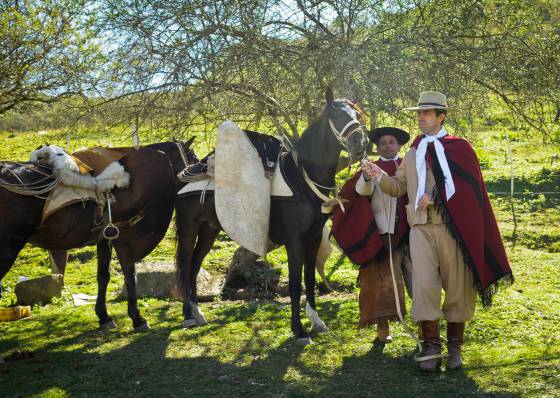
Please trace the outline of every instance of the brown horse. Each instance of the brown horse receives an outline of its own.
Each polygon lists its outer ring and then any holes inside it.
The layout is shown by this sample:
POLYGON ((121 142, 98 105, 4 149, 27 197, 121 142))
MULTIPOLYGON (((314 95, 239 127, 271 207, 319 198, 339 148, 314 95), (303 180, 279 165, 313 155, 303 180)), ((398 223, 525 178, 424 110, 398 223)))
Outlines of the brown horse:
MULTIPOLYGON (((302 271, 304 265, 306 293, 306 314, 311 319, 313 331, 322 332, 328 329, 315 311, 315 261, 327 215, 321 212, 322 199, 313 191, 317 189, 327 196, 335 185, 334 179, 341 150, 345 149, 355 160, 364 156, 368 145, 368 140, 362 129, 360 119, 364 116, 357 106, 346 100, 335 100, 330 88, 326 93, 327 106, 320 117, 306 129, 292 150, 283 154, 280 162, 290 185, 294 188, 295 196, 293 200, 271 200, 269 237, 274 244, 286 246, 289 266, 289 286, 291 302, 291 328, 296 338, 307 344, 311 339, 302 326, 300 316, 300 306, 302 271), (305 182, 304 172, 306 172, 312 183, 305 182), (310 184, 316 185, 313 190, 310 184)), ((197 306, 197 290, 196 279, 203 260, 211 249, 215 239, 221 228, 215 211, 213 194, 207 193, 205 202, 201 204, 198 196, 185 196, 178 199, 176 204, 177 246, 176 263, 183 294, 184 327, 204 325, 207 321, 197 306)))
MULTIPOLYGON (((146 145, 146 147, 157 150, 166 154, 170 160, 173 170, 174 175, 176 175, 189 165, 199 162, 199 160, 190 148, 195 138, 194 136, 187 141, 181 141, 163 142, 146 145)), ((66 267, 68 259, 68 250, 51 250, 49 253, 52 270, 52 273, 65 274, 66 267)))
POLYGON ((114 323, 107 313, 105 301, 112 247, 114 247, 125 277, 128 303, 128 313, 136 330, 141 330, 149 327, 146 321, 141 317, 137 305, 135 286, 135 263, 151 252, 163 238, 171 219, 175 195, 175 175, 167 155, 151 148, 119 148, 125 156, 120 161, 130 176, 130 185, 126 188, 114 188, 112 193, 116 200, 111 206, 113 222, 120 227, 119 237, 111 241, 103 237, 101 228, 96 225, 96 214, 97 204, 93 202, 78 203, 58 210, 41 223, 42 211, 46 200, 40 195, 23 195, 20 190, 7 189, 19 185, 31 190, 44 186, 55 179, 54 175, 47 176, 49 171, 43 166, 27 163, 2 163, 0 173, 0 269, 0 280, 8 272, 22 248, 28 242, 52 251, 57 255, 65 255, 64 251, 82 246, 96 244, 98 255, 98 283, 99 287, 96 310, 101 327, 113 327, 114 323))

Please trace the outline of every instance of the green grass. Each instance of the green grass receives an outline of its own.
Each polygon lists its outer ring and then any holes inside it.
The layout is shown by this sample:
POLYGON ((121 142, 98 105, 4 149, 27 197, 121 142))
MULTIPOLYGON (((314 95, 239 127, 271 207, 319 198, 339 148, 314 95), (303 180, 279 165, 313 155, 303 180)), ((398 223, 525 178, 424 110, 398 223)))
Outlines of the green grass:
MULTIPOLYGON (((560 235, 559 195, 532 195, 535 190, 557 191, 560 165, 550 163, 549 157, 559 150, 553 147, 539 148, 536 137, 512 142, 519 189, 527 193, 514 199, 518 226, 514 231, 508 196, 492 195, 492 201, 516 279, 514 286, 498 292, 493 308, 484 310, 478 305, 475 317, 467 326, 464 350, 465 369, 458 371, 424 375, 417 371, 412 360, 414 343, 399 324, 392 324, 393 343, 384 347, 374 344, 375 330, 357 331, 358 310, 355 268, 336 249, 327 263, 327 271, 339 288, 337 292, 317 298, 319 314, 331 329, 329 333, 314 337, 314 344, 302 348, 293 340, 290 330, 290 308, 288 299, 228 302, 219 300, 201 305, 211 324, 192 330, 183 329, 180 302, 144 298, 139 301, 140 310, 153 328, 146 333, 135 333, 126 312, 126 302, 114 300, 123 282, 116 258, 112 262, 108 309, 120 327, 116 330, 100 333, 92 306, 74 307, 70 296, 75 293, 96 294, 94 247, 72 250, 62 297, 45 306, 33 306, 31 318, 0 324, 0 353, 8 359, 7 366, 0 368, 0 396, 83 397, 110 393, 117 396, 236 396, 305 397, 360 396, 383 397, 551 397, 560 396, 560 254, 557 248, 560 235)), ((484 148, 487 167, 483 171, 490 191, 507 191, 509 187, 509 170, 502 131, 480 133, 475 141, 477 148, 484 148)), ((7 291, 0 305, 6 306, 16 302, 13 290, 18 275, 38 276, 50 273, 46 252, 27 246, 3 281, 7 291)), ((31 149, 46 141, 66 146, 66 135, 50 131, 47 135, 0 133, 0 159, 26 159, 31 149)), ((226 236, 220 235, 204 266, 212 273, 223 273, 236 247, 226 236)), ((71 149, 101 143, 128 144, 130 138, 103 132, 83 131, 73 137, 71 149)), ((173 261, 173 233, 171 229, 147 261, 173 261)), ((286 276, 286 253, 279 248, 266 258, 286 276)), ((197 148, 204 155, 206 148, 197 148)))

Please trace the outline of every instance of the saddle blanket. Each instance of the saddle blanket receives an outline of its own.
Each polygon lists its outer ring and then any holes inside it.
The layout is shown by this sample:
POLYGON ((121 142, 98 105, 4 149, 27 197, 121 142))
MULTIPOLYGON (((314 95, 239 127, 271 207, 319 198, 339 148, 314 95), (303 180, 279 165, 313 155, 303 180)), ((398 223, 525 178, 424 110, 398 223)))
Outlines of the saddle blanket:
POLYGON ((62 208, 78 202, 83 202, 90 201, 97 202, 98 200, 95 190, 68 186, 62 184, 58 184, 50 193, 43 209, 42 218, 43 223, 47 217, 58 210, 62 208))
POLYGON ((130 176, 119 162, 127 155, 123 151, 98 147, 79 151, 70 156, 62 148, 52 145, 39 148, 31 153, 30 160, 34 162, 46 162, 51 166, 59 181, 55 188, 50 191, 43 210, 42 217, 42 222, 51 214, 62 208, 78 202, 92 201, 100 203, 101 199, 97 193, 107 192, 116 187, 121 189, 129 186, 130 176))

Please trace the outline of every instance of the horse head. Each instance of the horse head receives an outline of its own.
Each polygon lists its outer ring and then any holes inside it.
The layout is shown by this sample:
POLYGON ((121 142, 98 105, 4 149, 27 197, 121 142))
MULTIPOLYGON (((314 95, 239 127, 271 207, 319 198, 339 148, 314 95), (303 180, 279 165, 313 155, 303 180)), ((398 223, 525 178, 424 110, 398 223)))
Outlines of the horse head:
POLYGON ((180 148, 183 152, 186 158, 186 160, 189 165, 192 164, 197 163, 200 161, 199 160, 195 153, 191 148, 191 146, 195 139, 195 137, 192 137, 186 141, 176 141, 180 148))
POLYGON ((365 112, 355 102, 345 99, 335 99, 331 88, 327 88, 325 96, 327 104, 322 116, 328 118, 328 123, 332 134, 340 144, 344 150, 346 150, 352 159, 357 160, 365 157, 369 142, 368 138, 364 131, 366 120, 365 112))
POLYGON ((194 137, 192 137, 186 141, 177 140, 174 137, 172 141, 160 142, 147 145, 147 147, 164 152, 168 157, 176 174, 180 172, 188 166, 195 163, 198 163, 199 160, 193 150, 190 148, 194 140, 194 137))

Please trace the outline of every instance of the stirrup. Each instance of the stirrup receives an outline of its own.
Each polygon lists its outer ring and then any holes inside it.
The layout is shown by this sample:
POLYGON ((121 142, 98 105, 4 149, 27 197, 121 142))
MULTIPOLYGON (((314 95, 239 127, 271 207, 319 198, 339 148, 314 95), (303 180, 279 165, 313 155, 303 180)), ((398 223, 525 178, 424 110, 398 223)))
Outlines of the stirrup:
POLYGON ((119 228, 112 223, 112 212, 111 207, 112 195, 109 193, 107 196, 107 203, 108 215, 109 221, 107 225, 103 230, 103 236, 105 239, 110 241, 115 239, 118 238, 120 233, 119 228))
POLYGON ((103 229, 103 237, 107 240, 113 240, 118 238, 119 237, 120 231, 118 227, 116 226, 111 222, 103 229))

